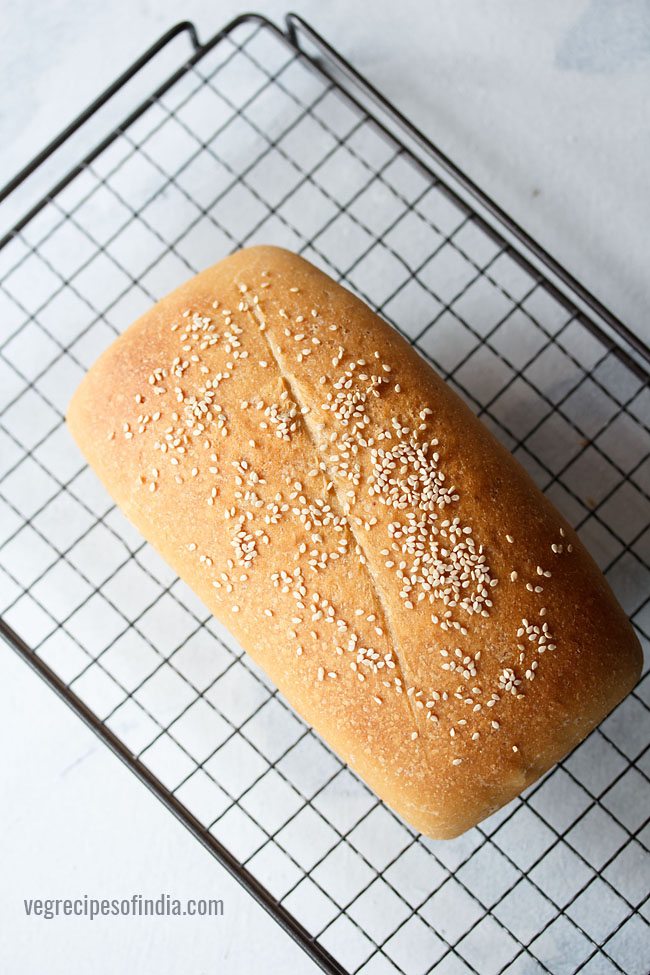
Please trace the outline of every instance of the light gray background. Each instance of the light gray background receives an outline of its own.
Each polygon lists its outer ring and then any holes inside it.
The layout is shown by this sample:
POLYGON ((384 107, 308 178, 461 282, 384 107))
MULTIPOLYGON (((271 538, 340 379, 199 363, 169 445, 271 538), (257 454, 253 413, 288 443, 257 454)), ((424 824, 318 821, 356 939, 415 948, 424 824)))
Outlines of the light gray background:
MULTIPOLYGON (((297 0, 292 4, 526 228, 634 330, 649 341, 650 194, 647 183, 650 154, 650 2, 644 0, 548 0, 543 4, 513 0, 361 0, 297 0)), ((0 969, 20 973, 127 972, 186 973, 313 972, 316 968, 184 830, 7 648, 0 647, 0 969), (189 919, 173 922, 131 919, 37 923, 23 917, 22 896, 128 895, 134 891, 226 899, 227 918, 218 923, 189 919)), ((0 135, 2 184, 155 38, 180 18, 193 19, 204 39, 249 4, 200 0, 92 0, 0 0, 0 135)), ((287 8, 282 3, 260 1, 252 7, 279 21, 287 8)))

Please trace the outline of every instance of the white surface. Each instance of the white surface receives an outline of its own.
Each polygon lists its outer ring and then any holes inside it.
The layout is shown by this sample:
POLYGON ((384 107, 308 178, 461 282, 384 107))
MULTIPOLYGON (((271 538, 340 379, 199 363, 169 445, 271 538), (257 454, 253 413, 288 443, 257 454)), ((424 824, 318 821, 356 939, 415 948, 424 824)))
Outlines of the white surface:
POLYGON ((0 647, 1 704, 0 709, 0 774, 2 778, 0 905, 0 971, 17 975, 56 975, 136 973, 163 975, 253 972, 257 967, 267 975, 304 974, 318 970, 302 951, 193 838, 4 643, 0 647), (48 920, 24 917, 23 898, 70 897, 127 898, 136 893, 155 898, 164 892, 179 898, 221 898, 224 902, 223 918, 63 918, 48 920))
POLYGON ((2 176, 12 174, 165 29, 181 18, 192 19, 205 39, 234 15, 252 7, 279 21, 291 6, 308 19, 502 205, 632 327, 650 339, 647 317, 649 248, 647 162, 650 157, 650 130, 647 105, 650 76, 650 5, 644 0, 553 0, 537 4, 506 0, 492 2, 444 0, 356 0, 294 0, 261 0, 255 3, 157 0, 104 0, 100 3, 82 3, 78 0, 35 0, 26 18, 23 0, 1 0, 2 57, 0 61, 2 176))
MULTIPOLYGON (((650 153, 646 98, 650 73, 650 9, 644 0, 561 2, 523 5, 517 2, 402 2, 397 23, 393 2, 351 5, 335 0, 326 5, 308 1, 293 4, 525 226, 639 333, 649 337, 646 311, 648 303, 647 162, 650 153)), ((310 962, 182 828, 6 648, 0 647, 0 778, 3 794, 0 824, 0 969, 19 973, 103 971, 186 972, 315 971, 310 962), (227 917, 216 925, 204 920, 166 922, 126 920, 36 922, 23 917, 22 896, 71 896, 84 892, 118 896, 136 891, 225 898, 227 917)), ((237 3, 137 3, 115 0, 94 4, 63 0, 32 4, 27 18, 23 2, 5 0, 0 5, 2 29, 0 143, 3 147, 3 179, 21 166, 156 36, 182 16, 193 19, 204 39, 244 6, 237 3)), ((276 2, 256 4, 258 9, 279 20, 286 7, 276 2)))

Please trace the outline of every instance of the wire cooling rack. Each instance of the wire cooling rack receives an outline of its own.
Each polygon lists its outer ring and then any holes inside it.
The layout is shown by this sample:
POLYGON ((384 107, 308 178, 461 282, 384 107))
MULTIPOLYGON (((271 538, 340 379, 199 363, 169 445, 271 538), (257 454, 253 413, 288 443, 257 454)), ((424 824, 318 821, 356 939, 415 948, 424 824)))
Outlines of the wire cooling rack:
POLYGON ((0 251, 0 606, 6 638, 328 972, 381 973, 646 973, 650 968, 650 717, 648 677, 572 755, 501 812, 456 841, 435 843, 417 835, 381 804, 297 717, 225 631, 117 511, 70 441, 62 415, 83 371, 132 319, 182 280, 244 243, 271 242, 297 249, 364 298, 412 341, 506 443, 584 538, 647 646, 650 629, 650 399, 646 349, 412 128, 302 21, 290 16, 286 33, 257 16, 245 16, 201 47, 191 25, 178 25, 9 186, 11 198, 96 118, 98 113, 179 37, 193 48, 121 124, 108 130, 8 234, 0 251))

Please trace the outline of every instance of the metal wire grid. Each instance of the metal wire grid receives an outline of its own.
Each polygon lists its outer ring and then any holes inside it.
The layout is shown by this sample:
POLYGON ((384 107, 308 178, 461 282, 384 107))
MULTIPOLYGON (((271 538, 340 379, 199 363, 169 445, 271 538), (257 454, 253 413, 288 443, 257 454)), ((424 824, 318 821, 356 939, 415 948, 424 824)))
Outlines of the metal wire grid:
POLYGON ((650 967, 650 712, 647 673, 633 694, 568 759, 504 810, 457 841, 442 843, 422 839, 383 806, 295 715, 225 631, 116 510, 73 447, 63 422, 63 409, 85 369, 124 326, 174 285, 243 243, 275 242, 298 250, 356 291, 418 346, 513 451, 578 530, 612 583, 646 647, 650 630, 650 391, 645 373, 630 364, 466 207, 270 25, 251 18, 196 57, 177 82, 46 204, 0 253, 0 601, 5 631, 97 721, 209 844, 248 882, 326 970, 372 973, 646 973, 650 967))

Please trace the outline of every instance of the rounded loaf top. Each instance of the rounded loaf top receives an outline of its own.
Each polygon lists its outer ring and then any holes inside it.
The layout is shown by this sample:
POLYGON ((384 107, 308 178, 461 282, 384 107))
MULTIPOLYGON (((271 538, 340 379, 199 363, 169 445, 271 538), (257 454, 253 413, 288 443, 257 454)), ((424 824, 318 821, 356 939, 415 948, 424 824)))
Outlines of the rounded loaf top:
POLYGON ((70 406, 68 421, 78 444, 115 499, 147 538, 230 629, 296 708, 373 789, 412 825, 435 838, 457 835, 512 798, 579 742, 630 691, 640 671, 640 646, 610 588, 573 531, 504 448, 408 343, 349 292, 297 255, 269 246, 240 251, 194 278, 155 306, 106 351, 84 380, 70 406))

